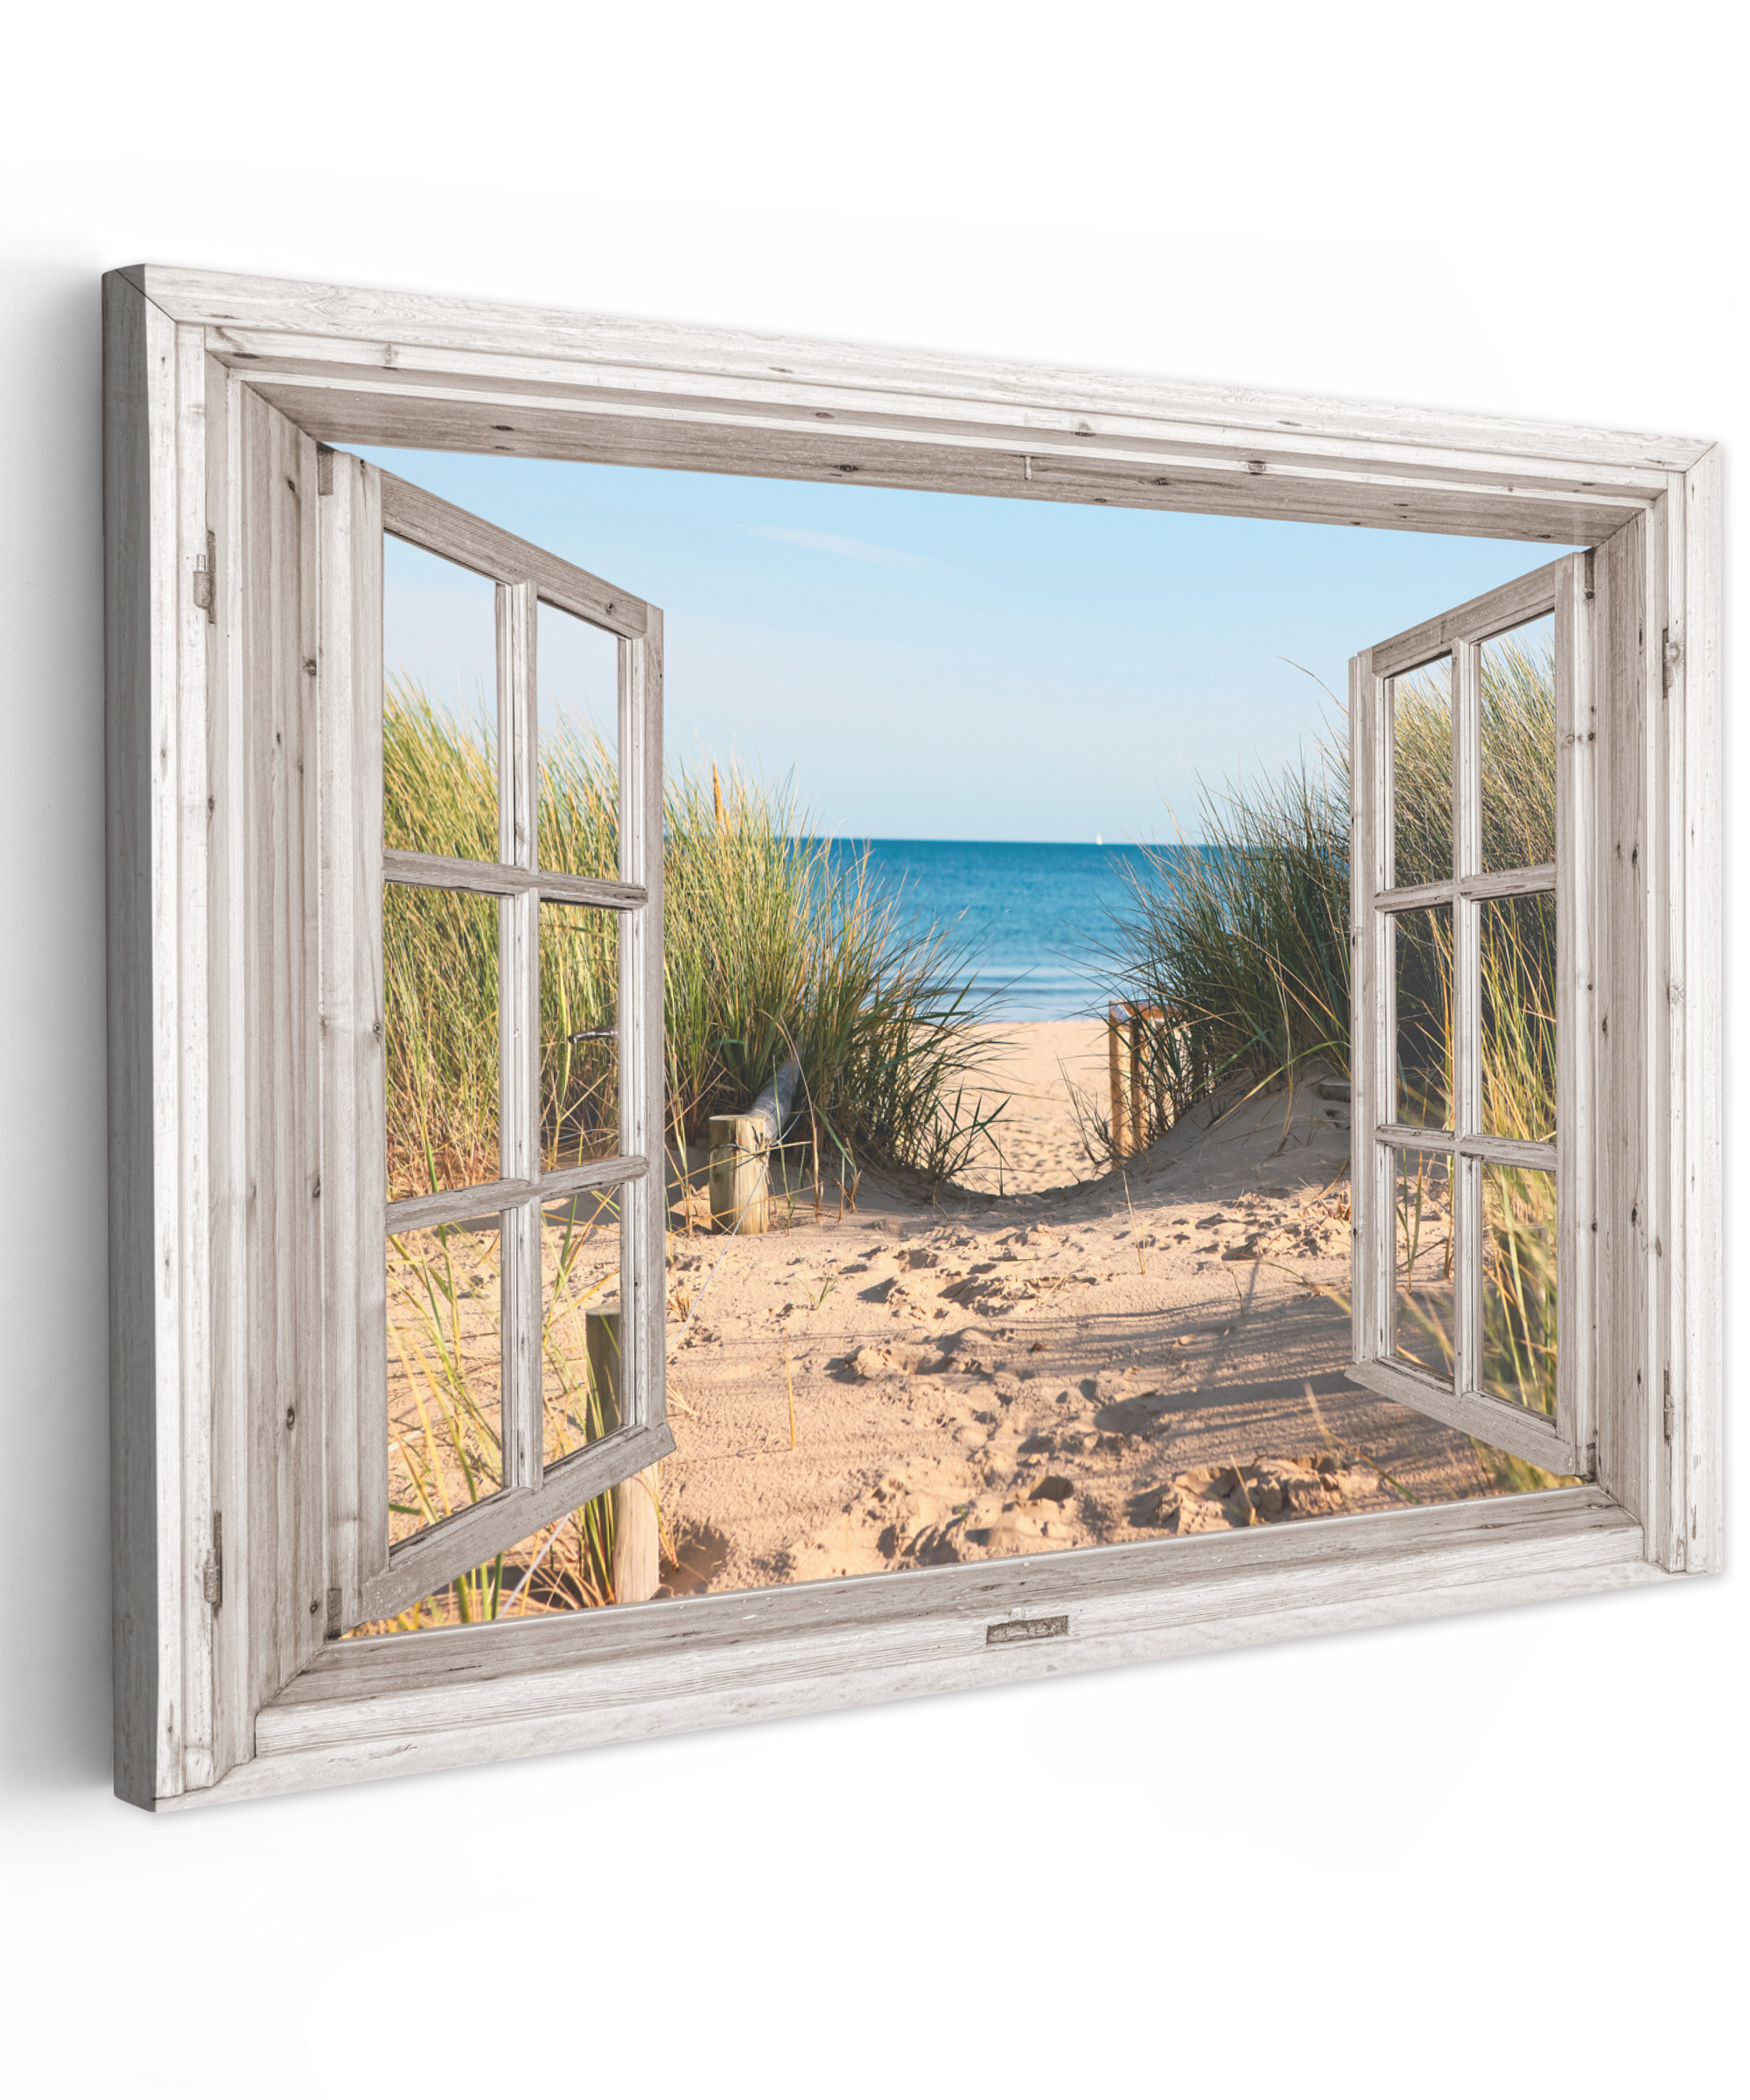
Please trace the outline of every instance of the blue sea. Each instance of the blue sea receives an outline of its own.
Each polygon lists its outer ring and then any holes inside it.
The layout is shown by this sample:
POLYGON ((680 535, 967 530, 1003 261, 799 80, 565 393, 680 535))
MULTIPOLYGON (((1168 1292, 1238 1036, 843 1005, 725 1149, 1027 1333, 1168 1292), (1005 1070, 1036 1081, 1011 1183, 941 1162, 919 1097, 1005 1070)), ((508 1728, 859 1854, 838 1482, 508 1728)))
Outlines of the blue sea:
MULTIPOLYGON (((1104 1015, 1107 1001, 1121 990, 1110 951, 1114 942, 1113 911, 1126 908, 1133 896, 1125 872, 1147 872, 1143 850, 1129 845, 891 840, 837 840, 834 853, 849 857, 867 850, 872 873, 916 922, 942 926, 957 944, 976 947, 977 965, 968 980, 976 995, 991 997, 995 1018, 1032 1021, 1104 1015)), ((1186 848, 1154 849, 1170 859, 1186 848)))

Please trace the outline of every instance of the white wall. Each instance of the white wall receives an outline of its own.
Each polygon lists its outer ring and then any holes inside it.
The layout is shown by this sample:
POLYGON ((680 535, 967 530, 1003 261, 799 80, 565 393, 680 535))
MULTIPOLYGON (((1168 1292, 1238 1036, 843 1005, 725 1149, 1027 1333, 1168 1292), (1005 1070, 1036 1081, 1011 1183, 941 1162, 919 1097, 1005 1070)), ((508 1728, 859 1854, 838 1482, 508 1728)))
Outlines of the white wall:
MULTIPOLYGON (((1644 16, 1530 4, 1173 10, 891 0, 881 7, 539 4, 465 17, 369 1, 171 14, 104 2, 9 29, 0 397, 5 1172, 0 1368, 7 1469, 3 2062, 20 2096, 602 2092, 1118 2091, 1274 2083, 1341 2095, 1642 2091, 1668 2044, 1684 2060, 1660 2082, 1701 2093, 1731 2086, 1729 1928, 1742 1910, 1746 1594, 1741 1578, 171 1819, 116 1805, 108 1780, 98 273, 151 259, 1034 357, 1736 439, 1745 426, 1740 125, 1714 10, 1676 0, 1644 16)), ((1746 858, 1729 834, 1729 943, 1735 971, 1746 858)), ((1745 739, 1732 733, 1728 806, 1743 807, 1745 739)))

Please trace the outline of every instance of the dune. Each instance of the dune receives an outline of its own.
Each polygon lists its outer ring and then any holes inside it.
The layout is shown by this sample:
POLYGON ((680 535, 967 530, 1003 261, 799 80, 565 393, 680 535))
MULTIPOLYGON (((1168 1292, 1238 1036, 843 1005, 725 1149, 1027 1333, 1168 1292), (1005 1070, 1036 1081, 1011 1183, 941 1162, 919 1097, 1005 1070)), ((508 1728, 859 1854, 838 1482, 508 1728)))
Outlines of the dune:
POLYGON ((1099 1544, 1486 1494, 1495 1481, 1472 1440, 1348 1383, 1348 1111, 1308 1084, 1264 1094, 1218 1116, 1205 1105, 1120 1170, 1097 1168, 1083 1145, 1068 1082, 1105 1112, 1104 1031, 1098 1023, 1011 1024, 990 1060, 991 1082, 1011 1096, 1000 1171, 993 1160, 937 1194, 866 1175, 853 1209, 799 1202, 761 1237, 715 1236, 677 1211, 670 1266, 670 1407, 677 1451, 661 1467, 667 1592, 744 1587, 1099 1544))

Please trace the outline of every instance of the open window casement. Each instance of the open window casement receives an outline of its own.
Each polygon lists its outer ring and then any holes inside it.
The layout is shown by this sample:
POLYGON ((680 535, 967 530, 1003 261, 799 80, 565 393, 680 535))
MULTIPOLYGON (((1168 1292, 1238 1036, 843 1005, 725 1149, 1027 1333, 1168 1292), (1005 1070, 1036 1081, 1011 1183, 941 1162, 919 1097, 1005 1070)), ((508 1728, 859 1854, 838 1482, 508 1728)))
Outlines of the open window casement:
POLYGON ((1675 1578, 1721 1564, 1720 458, 1707 443, 987 362, 145 265, 105 278, 105 517, 110 1074, 109 1296, 116 1791, 143 1806, 179 1807, 1675 1578), (669 1451, 663 1400, 661 626, 655 609, 369 466, 347 448, 436 446, 469 452, 1505 538, 1589 549, 1366 653, 1352 667, 1354 1378, 1576 1487, 902 1572, 349 1639, 521 1543, 669 1451), (469 819, 422 827, 426 789, 396 772, 399 697, 385 704, 385 622, 418 563, 465 571, 482 622, 481 720, 452 717, 469 819), (542 820, 543 684, 554 621, 617 654, 617 749, 590 760, 605 826, 585 851, 542 820), (433 1060, 471 1100, 432 1097, 409 1049, 417 926, 438 926, 475 971, 467 1054, 433 1060), (407 1459, 422 1354, 466 1412, 465 1465, 416 1478, 407 1459), (448 1358, 420 1328, 410 1301, 435 1267, 453 1284, 448 1358), (1514 679, 1537 704, 1492 711, 1514 679), (576 1327, 543 1362, 551 1320, 576 1327))
POLYGON ((264 403, 244 398, 234 452, 246 486, 237 568, 241 737, 250 820, 270 856, 245 937, 253 1121, 270 1201, 244 1207, 260 1315, 248 1344, 249 1466, 226 1550, 247 1572, 248 1616, 278 1638, 255 1645, 255 1698, 270 1698, 328 1638, 402 1611, 669 1452, 664 1404, 662 1292, 661 614, 654 607, 345 452, 315 447, 264 403), (478 718, 446 723, 465 780, 403 782, 385 830, 385 548, 475 581, 488 604, 496 677, 478 718), (617 732, 592 748, 606 790, 600 829, 618 866, 578 868, 542 822, 542 650, 556 621, 606 634, 617 653, 617 732), (444 1006, 432 962, 493 960, 497 1025, 466 1044, 485 1114, 485 1144, 458 1143, 458 1105, 422 1091, 418 1015, 444 1006), (564 1013, 542 985, 566 942, 597 962, 593 1010, 564 1013), (592 1326, 588 1380, 555 1380, 542 1341, 559 1318, 592 1326), (460 1423, 447 1476, 420 1464, 438 1405, 460 1423), (475 834, 466 855, 429 802, 472 790, 475 834), (270 1133, 295 1125, 295 1159, 270 1133))
POLYGON ((1592 556, 1565 558, 1365 651, 1351 662, 1354 1379, 1558 1475, 1592 1472, 1593 960, 1592 944, 1598 696, 1594 689, 1592 556))

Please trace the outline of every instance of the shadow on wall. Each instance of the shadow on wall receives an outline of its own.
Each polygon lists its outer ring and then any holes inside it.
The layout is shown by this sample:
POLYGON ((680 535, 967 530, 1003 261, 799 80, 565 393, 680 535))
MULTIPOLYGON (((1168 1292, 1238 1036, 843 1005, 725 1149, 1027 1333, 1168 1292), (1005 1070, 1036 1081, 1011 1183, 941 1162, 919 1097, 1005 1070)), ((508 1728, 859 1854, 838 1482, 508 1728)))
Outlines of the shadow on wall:
POLYGON ((9 1129, 7 1179, 30 1200, 11 1206, 0 1265, 7 1349, 0 1384, 0 1438, 9 1456, 8 1563, 38 1578, 16 1592, 5 1621, 0 1760, 9 1788, 27 1794, 109 1788, 111 1769, 108 1368, 104 1225, 107 1158, 100 286, 97 270, 7 262, 9 390, 28 409, 8 424, 8 486, 24 528, 8 535, 5 556, 14 613, 6 636, 9 686, 31 703, 10 710, 0 819, 10 866, 8 892, 28 904, 13 916, 6 949, 10 1026, 3 1037, 10 1099, 31 1106, 9 1129))

